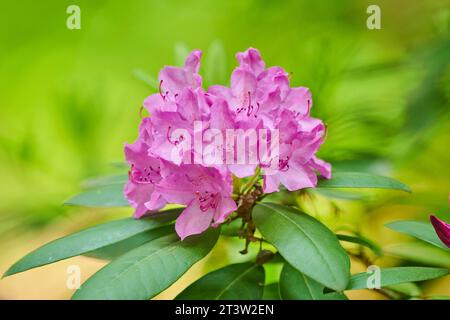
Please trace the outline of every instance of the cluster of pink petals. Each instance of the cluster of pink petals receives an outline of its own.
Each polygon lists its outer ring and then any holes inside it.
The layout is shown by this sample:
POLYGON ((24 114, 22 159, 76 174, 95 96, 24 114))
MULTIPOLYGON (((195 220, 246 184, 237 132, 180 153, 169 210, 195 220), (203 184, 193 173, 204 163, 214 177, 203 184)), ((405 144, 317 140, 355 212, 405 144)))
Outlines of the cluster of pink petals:
POLYGON ((266 68, 258 50, 251 48, 236 55, 239 65, 232 73, 230 87, 215 85, 206 90, 202 89, 202 78, 198 73, 200 65, 201 51, 190 52, 183 68, 169 66, 162 69, 159 75, 160 92, 149 96, 143 104, 151 116, 142 120, 137 141, 125 146, 125 156, 131 168, 125 190, 125 196, 133 207, 137 218, 162 208, 168 203, 187 205, 176 222, 176 231, 182 239, 190 235, 201 233, 209 227, 219 225, 237 208, 232 196, 232 175, 242 178, 254 175, 258 164, 264 173, 264 192, 269 193, 278 191, 281 184, 291 191, 317 186, 317 173, 328 179, 331 175, 331 166, 315 156, 323 140, 326 129, 322 121, 309 116, 312 101, 310 91, 303 87, 290 88, 289 74, 280 67, 266 68), (204 129, 217 129, 223 131, 227 129, 279 129, 279 154, 275 168, 264 163, 211 165, 193 164, 194 151, 188 148, 174 160, 173 149, 185 141, 186 136, 173 134, 175 129, 183 129, 194 137, 194 121, 201 121, 204 129))

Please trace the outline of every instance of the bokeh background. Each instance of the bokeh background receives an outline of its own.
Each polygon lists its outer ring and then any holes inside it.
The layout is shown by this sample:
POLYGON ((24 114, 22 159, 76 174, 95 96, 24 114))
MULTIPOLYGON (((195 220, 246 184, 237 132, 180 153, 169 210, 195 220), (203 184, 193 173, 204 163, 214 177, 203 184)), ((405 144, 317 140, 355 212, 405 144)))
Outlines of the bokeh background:
MULTIPOLYGON (((1 274, 21 256, 49 241, 84 227, 117 217, 131 215, 131 209, 91 209, 62 206, 63 201, 79 191, 84 181, 93 176, 127 172, 124 166, 123 144, 135 140, 140 119, 139 110, 145 97, 154 92, 157 73, 163 65, 181 64, 188 50, 198 48, 204 51, 201 70, 206 83, 228 83, 229 74, 235 66, 234 54, 251 46, 259 49, 268 65, 280 65, 292 73, 291 84, 309 87, 313 93, 313 113, 328 123, 328 137, 320 156, 333 163, 335 169, 374 172, 398 178, 412 187, 413 193, 369 191, 347 194, 324 194, 312 193, 297 197, 298 204, 336 230, 355 230, 381 244, 386 254, 374 263, 381 265, 421 264, 450 267, 450 255, 421 244, 412 245, 410 238, 401 236, 382 226, 388 221, 411 218, 426 220, 431 212, 450 222, 448 197, 450 192, 450 5, 446 0, 413 1, 401 0, 370 1, 360 0, 327 1, 269 0, 209 1, 156 0, 110 1, 19 1, 2 1, 0 16, 0 267, 1 274), (69 30, 66 26, 66 7, 75 3, 81 7, 81 30, 69 30), (378 4, 381 9, 381 30, 369 30, 366 26, 368 4, 378 4)), ((65 286, 67 265, 80 264, 83 280, 105 263, 81 256, 0 280, 0 299, 68 299, 73 292, 65 286)), ((232 261, 247 259, 237 253, 243 244, 225 240, 218 244, 216 252, 200 263, 160 298, 170 298, 204 272, 232 261)), ((450 282, 448 278, 422 284, 423 295, 450 294, 450 282)), ((367 290, 351 293, 350 298, 377 299, 384 296, 367 290)), ((360 262, 353 260, 353 272, 365 270, 360 262)), ((269 270, 268 282, 273 281, 277 270, 269 270)))

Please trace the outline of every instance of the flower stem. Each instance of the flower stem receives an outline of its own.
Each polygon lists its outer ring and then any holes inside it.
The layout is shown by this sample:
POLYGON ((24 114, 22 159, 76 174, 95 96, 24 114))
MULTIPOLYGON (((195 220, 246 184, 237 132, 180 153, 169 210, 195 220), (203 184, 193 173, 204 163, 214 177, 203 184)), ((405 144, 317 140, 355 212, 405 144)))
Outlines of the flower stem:
POLYGON ((241 190, 241 194, 245 194, 248 193, 255 184, 259 179, 259 176, 261 171, 260 167, 257 167, 255 173, 246 184, 242 186, 241 190))

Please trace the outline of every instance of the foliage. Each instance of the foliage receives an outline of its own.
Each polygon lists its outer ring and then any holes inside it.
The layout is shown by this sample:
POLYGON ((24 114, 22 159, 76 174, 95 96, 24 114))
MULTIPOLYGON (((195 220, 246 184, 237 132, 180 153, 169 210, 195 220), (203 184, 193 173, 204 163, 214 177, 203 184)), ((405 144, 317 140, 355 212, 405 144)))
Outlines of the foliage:
MULTIPOLYGON (((267 202, 261 202, 257 199, 251 206, 250 217, 238 210, 231 220, 242 219, 241 227, 232 229, 224 225, 223 237, 245 238, 246 250, 250 243, 260 243, 260 251, 255 260, 226 266, 205 275, 180 293, 176 299, 260 299, 264 298, 300 299, 348 299, 343 291, 367 288, 370 284, 371 273, 350 274, 350 253, 343 248, 339 240, 367 247, 380 254, 379 248, 369 240, 357 236, 336 235, 326 226, 311 216, 293 207, 267 202), (281 261, 284 265, 277 284, 265 285, 265 271, 262 265, 276 262, 281 261), (270 243, 272 250, 262 249, 262 243, 270 243), (261 238, 254 237, 254 227, 261 233, 261 238)), ((220 228, 211 228, 203 234, 190 236, 181 242, 172 223, 182 209, 173 209, 139 220, 128 218, 98 225, 54 241, 32 252, 13 265, 4 275, 7 276, 73 256, 82 254, 110 260, 108 264, 86 281, 74 294, 73 299, 149 299, 168 288, 194 264, 203 258, 212 250, 221 232, 220 228)), ((406 288, 393 286, 401 284, 427 280, 447 275, 450 270, 445 268, 415 267, 381 268, 380 273, 380 287, 405 292, 406 288)), ((319 187, 383 188, 410 191, 407 186, 395 180, 368 174, 362 175, 363 182, 355 180, 358 174, 342 173, 325 184, 320 182, 319 187)), ((446 250, 426 225, 416 222, 397 222, 389 224, 390 228, 404 232, 433 244, 441 250, 446 250)), ((108 205, 117 194, 115 188, 104 187, 122 185, 115 180, 104 179, 99 188, 106 190, 104 196, 95 198, 97 206, 108 205)), ((77 204, 92 205, 92 189, 77 197, 77 204)), ((258 187, 256 182, 252 189, 258 187)), ((416 290, 411 296, 416 296, 416 290)))

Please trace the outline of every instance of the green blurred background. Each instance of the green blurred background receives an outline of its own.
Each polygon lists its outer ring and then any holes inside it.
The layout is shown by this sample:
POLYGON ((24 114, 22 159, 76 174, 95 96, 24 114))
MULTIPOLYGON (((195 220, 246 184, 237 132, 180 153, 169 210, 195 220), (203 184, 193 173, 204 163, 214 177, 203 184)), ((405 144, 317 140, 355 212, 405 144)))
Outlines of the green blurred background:
MULTIPOLYGON (((122 1, 2 1, 0 18, 0 273, 26 253, 50 240, 106 219, 131 214, 131 209, 84 209, 61 206, 64 200, 79 191, 83 181, 93 176, 127 172, 123 164, 123 144, 135 140, 140 119, 139 111, 144 98, 155 91, 154 80, 162 65, 181 64, 188 49, 198 48, 204 51, 201 70, 206 84, 225 83, 236 64, 234 54, 251 46, 259 49, 268 65, 280 65, 292 73, 291 84, 309 87, 313 93, 313 113, 329 125, 328 139, 321 151, 321 156, 331 162, 336 170, 367 171, 395 177, 410 185, 414 191, 410 196, 395 192, 363 192, 361 200, 345 201, 337 194, 298 198, 300 205, 335 229, 351 228, 382 244, 390 253, 376 263, 392 265, 406 263, 450 266, 450 257, 427 247, 410 249, 409 239, 382 227, 385 222, 403 218, 426 219, 431 212, 450 222, 448 198, 450 186, 450 3, 444 0, 412 1, 401 0, 289 1, 274 0, 206 1, 154 1, 144 0, 122 1), (378 4, 381 9, 381 30, 369 30, 366 26, 368 4, 378 4), (81 7, 81 30, 68 30, 66 9, 71 3, 81 7)), ((75 258, 0 281, 0 298, 68 298, 72 292, 65 286, 67 266, 74 263, 82 266, 84 280, 103 263, 86 258, 75 258)), ((235 244, 226 241, 219 244, 217 260, 214 255, 198 266, 160 298, 168 298, 207 269, 237 258, 235 244)), ((441 281, 423 285, 427 294, 450 293, 448 277, 441 281)), ((353 298, 381 298, 370 292, 355 293, 353 298)), ((356 260, 353 269, 359 270, 356 260)))

